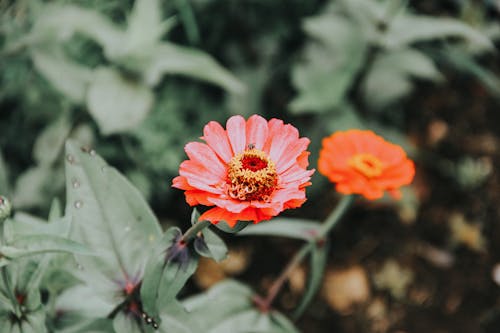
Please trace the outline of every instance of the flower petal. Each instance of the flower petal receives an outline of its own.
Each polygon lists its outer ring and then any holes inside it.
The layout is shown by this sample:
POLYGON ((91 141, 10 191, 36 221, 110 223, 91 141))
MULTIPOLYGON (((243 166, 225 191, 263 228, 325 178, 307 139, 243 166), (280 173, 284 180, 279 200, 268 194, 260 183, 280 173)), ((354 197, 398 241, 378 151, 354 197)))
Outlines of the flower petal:
POLYGON ((197 162, 199 164, 207 166, 207 169, 214 173, 214 174, 219 175, 221 179, 225 178, 226 171, 226 167, 222 163, 213 150, 206 144, 198 142, 190 142, 185 147, 185 151, 191 160, 197 162))
POLYGON ((262 150, 268 136, 268 124, 266 120, 262 117, 258 115, 252 115, 248 120, 246 124, 246 142, 247 146, 253 144, 256 149, 262 150))
POLYGON ((232 148, 233 154, 234 156, 244 151, 246 147, 246 127, 245 120, 242 116, 236 115, 238 116, 233 116, 229 118, 226 124, 226 129, 228 138, 232 148))
POLYGON ((205 126, 203 131, 205 135, 201 138, 207 142, 207 143, 216 153, 223 161, 227 163, 231 160, 232 156, 232 150, 226 132, 220 124, 214 121, 211 121, 205 126))

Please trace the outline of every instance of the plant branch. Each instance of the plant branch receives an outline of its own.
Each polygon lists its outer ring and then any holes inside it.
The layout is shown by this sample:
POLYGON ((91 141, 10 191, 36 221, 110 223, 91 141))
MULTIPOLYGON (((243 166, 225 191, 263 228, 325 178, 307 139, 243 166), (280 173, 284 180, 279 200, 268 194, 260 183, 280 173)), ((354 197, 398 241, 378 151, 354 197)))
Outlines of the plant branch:
POLYGON ((302 261, 313 249, 317 244, 321 242, 340 220, 354 200, 354 195, 346 195, 348 196, 343 196, 340 202, 325 220, 317 235, 310 241, 303 245, 297 253, 293 257, 283 271, 273 283, 269 289, 266 298, 256 297, 254 300, 256 304, 262 312, 268 312, 271 306, 271 305, 281 289, 291 273, 297 268, 302 261))

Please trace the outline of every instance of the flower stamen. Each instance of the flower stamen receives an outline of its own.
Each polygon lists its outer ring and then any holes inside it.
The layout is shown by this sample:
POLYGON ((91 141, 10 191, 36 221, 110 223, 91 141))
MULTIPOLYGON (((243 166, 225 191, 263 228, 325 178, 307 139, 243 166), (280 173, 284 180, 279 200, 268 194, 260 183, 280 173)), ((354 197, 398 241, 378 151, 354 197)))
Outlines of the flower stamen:
POLYGON ((373 178, 381 175, 383 171, 384 166, 380 159, 371 154, 356 154, 350 158, 348 163, 350 167, 354 168, 354 169, 362 174, 368 178, 373 178))
POLYGON ((232 158, 228 165, 228 175, 227 179, 228 187, 228 193, 231 198, 243 201, 251 201, 253 200, 268 201, 277 184, 277 174, 274 162, 270 160, 265 152, 254 148, 249 145, 248 149, 232 158))

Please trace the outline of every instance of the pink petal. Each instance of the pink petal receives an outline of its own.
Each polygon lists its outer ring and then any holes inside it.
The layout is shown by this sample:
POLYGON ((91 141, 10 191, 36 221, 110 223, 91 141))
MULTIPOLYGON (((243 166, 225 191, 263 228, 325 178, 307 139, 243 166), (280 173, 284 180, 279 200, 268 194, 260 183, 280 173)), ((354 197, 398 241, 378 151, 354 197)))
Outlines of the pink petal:
POLYGON ((213 193, 220 193, 223 191, 215 185, 220 184, 220 178, 216 175, 211 174, 204 166, 200 165, 195 162, 190 160, 187 160, 181 163, 179 171, 180 176, 185 177, 188 184, 193 187, 197 189, 204 190, 213 193))
POLYGON ((238 201, 230 199, 225 199, 210 197, 212 198, 208 198, 208 201, 219 207, 224 208, 229 211, 233 213, 239 213, 245 209, 250 206, 250 202, 246 201, 238 201))
POLYGON ((227 133, 234 155, 236 155, 244 151, 246 147, 246 128, 245 119, 241 116, 233 116, 229 118, 226 124, 227 133))
POLYGON ((202 165, 205 165, 207 169, 218 175, 221 178, 225 177, 226 171, 225 167, 217 157, 214 151, 207 145, 203 143, 197 142, 192 142, 185 145, 185 150, 189 158, 194 161, 202 165))
POLYGON ((232 156, 232 152, 226 132, 220 124, 214 121, 210 121, 204 128, 204 134, 203 138, 222 160, 227 163, 231 160, 232 156))
POLYGON ((276 163, 276 167, 278 174, 286 170, 293 165, 297 163, 297 159, 302 152, 306 149, 310 142, 309 138, 302 138, 290 143, 283 152, 280 159, 276 163))
POLYGON ((270 158, 278 164, 286 150, 296 141, 297 141, 299 136, 298 134, 298 130, 294 127, 288 124, 283 126, 281 130, 272 138, 272 142, 269 153, 270 158))
POLYGON ((248 145, 253 144, 256 149, 262 150, 268 135, 268 124, 266 120, 262 117, 258 115, 252 115, 248 120, 246 124, 246 144, 248 145))

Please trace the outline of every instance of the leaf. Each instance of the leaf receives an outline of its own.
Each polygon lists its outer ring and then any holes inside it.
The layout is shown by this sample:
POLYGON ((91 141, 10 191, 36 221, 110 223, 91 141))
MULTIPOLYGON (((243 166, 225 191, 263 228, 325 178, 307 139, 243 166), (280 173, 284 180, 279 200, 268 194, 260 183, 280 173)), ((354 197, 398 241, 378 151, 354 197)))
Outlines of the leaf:
POLYGON ((227 257, 228 249, 226 245, 222 239, 216 234, 212 231, 206 228, 202 230, 202 237, 197 237, 194 242, 194 246, 197 253, 205 257, 211 258, 218 262, 222 261, 227 257))
POLYGON ((38 164, 46 165, 50 165, 55 162, 60 153, 66 139, 69 134, 71 127, 69 120, 66 114, 62 114, 59 118, 44 129, 35 142, 33 150, 33 157, 38 164))
POLYGON ((161 317, 161 324, 159 328, 159 333, 194 333, 203 332, 202 326, 198 326, 194 320, 192 319, 192 315, 188 312, 185 309, 178 301, 173 301, 161 310, 160 319, 161 317))
POLYGON ((382 43, 388 48, 397 48, 404 47, 413 43, 453 37, 459 37, 476 46, 485 49, 492 50, 493 46, 491 41, 484 34, 468 25, 458 20, 444 17, 435 17, 420 15, 405 14, 396 16, 391 22, 384 36, 382 43))
POLYGON ((7 166, 2 155, 1 149, 0 151, 0 191, 1 195, 8 196, 10 193, 10 185, 8 181, 8 171, 7 166))
MULTIPOLYGON (((197 253, 204 257, 211 258, 218 262, 221 261, 227 257, 228 249, 226 245, 222 239, 218 235, 212 231, 207 227, 202 230, 202 236, 197 236, 194 242, 194 247, 197 253)), ((200 215, 197 209, 194 207, 191 217, 191 224, 193 225, 198 222, 200 215)))
POLYGON ((242 93, 245 89, 244 85, 228 71, 220 65, 209 55, 196 49, 180 46, 168 42, 158 43, 156 48, 152 51, 152 58, 148 64, 144 67, 144 79, 147 84, 151 86, 157 85, 164 74, 176 74, 183 75, 202 80, 218 85, 231 92, 236 93, 242 93))
POLYGON ((188 247, 183 248, 186 252, 184 258, 181 254, 178 258, 167 260, 168 251, 182 234, 179 228, 169 228, 165 233, 163 237, 156 245, 147 262, 141 288, 141 298, 144 311, 150 316, 156 320, 158 320, 160 309, 162 309, 174 300, 179 292, 183 288, 188 278, 195 272, 197 265, 197 258, 192 255, 188 247))
POLYGON ((31 39, 36 40, 40 37, 47 39, 51 39, 56 38, 62 41, 68 40, 78 33, 93 40, 102 46, 107 57, 111 59, 122 54, 122 50, 124 43, 124 33, 114 24, 108 18, 96 11, 73 5, 52 4, 44 6, 44 10, 40 13, 32 31, 31 39), (53 19, 57 16, 57 20, 53 19))
MULTIPOLYGON (((18 208, 40 205, 44 204, 46 200, 45 195, 46 189, 46 185, 53 180, 53 176, 52 169, 44 165, 33 167, 23 172, 18 178, 15 185, 14 194, 12 200, 14 206, 18 208)), ((53 186, 58 183, 56 182, 52 182, 53 186)))
POLYGON ((88 68, 82 66, 77 63, 70 60, 60 54, 49 53, 49 52, 38 49, 33 49, 31 55, 35 66, 39 73, 60 93, 75 103, 83 103, 85 99, 86 91, 89 83, 92 77, 92 71, 88 68))
POLYGON ((308 44, 304 52, 303 60, 294 66, 292 70, 292 80, 299 93, 297 97, 293 99, 289 106, 292 112, 296 113, 303 112, 323 112, 329 109, 334 108, 342 104, 345 97, 364 61, 367 44, 365 39, 358 26, 344 17, 328 13, 320 16, 309 18, 304 21, 304 28, 313 41, 308 44))
POLYGON ((285 218, 275 218, 270 221, 248 226, 245 230, 242 231, 238 234, 243 236, 254 235, 276 236, 292 238, 308 241, 312 240, 318 233, 322 223, 312 220, 285 218))
POLYGON ((154 99, 152 92, 145 86, 139 83, 127 80, 114 70, 102 67, 97 69, 90 85, 87 97, 87 103, 90 113, 96 121, 102 133, 107 135, 119 132, 123 132, 134 128, 144 119, 152 106, 154 99))
POLYGON ((299 304, 294 312, 294 318, 300 317, 307 307, 311 301, 321 285, 322 280, 325 266, 327 262, 328 254, 328 247, 326 243, 321 246, 314 246, 311 253, 310 270, 307 286, 304 294, 299 304))
POLYGON ((5 225, 5 233, 7 239, 12 240, 20 236, 37 236, 44 235, 66 237, 69 235, 71 224, 71 220, 67 217, 51 219, 49 223, 46 221, 37 217, 32 216, 26 213, 17 212, 12 219, 7 221, 5 225))
POLYGON ((380 109, 409 94, 413 88, 412 77, 437 81, 443 78, 431 60, 425 55, 418 51, 410 49, 400 49, 381 53, 376 59, 371 70, 367 75, 362 85, 362 90, 366 100, 367 104, 376 109, 380 109))
POLYGON ((128 20, 128 26, 125 34, 126 42, 126 49, 130 52, 140 52, 143 50, 148 50, 158 42, 163 34, 171 27, 175 20, 168 20, 162 23, 162 8, 160 5, 159 0, 144 0, 142 1, 135 1, 132 11, 128 20))
POLYGON ((254 332, 293 333, 298 332, 288 320, 281 315, 274 311, 263 313, 258 310, 252 302, 253 292, 247 287, 235 281, 227 280, 216 285, 203 294, 188 298, 184 303, 193 320, 198 321, 206 333, 245 333, 254 332))
POLYGON ((250 225, 250 222, 246 221, 239 221, 232 227, 230 227, 225 221, 221 221, 216 224, 215 225, 216 228, 227 233, 238 233, 249 225, 250 225))
POLYGON ((147 259, 153 250, 154 245, 161 236, 161 230, 158 222, 147 204, 137 189, 132 186, 120 173, 110 166, 92 150, 81 148, 74 142, 68 141, 66 145, 66 178, 67 188, 66 215, 72 219, 72 227, 71 238, 85 245, 92 250, 99 253, 99 256, 78 256, 77 259, 83 269, 76 272, 82 280, 92 285, 98 292, 102 292, 102 297, 108 297, 116 301, 116 293, 125 283, 135 283, 142 277, 147 259))
POLYGON ((443 58, 461 71, 468 73, 476 77, 490 92, 496 96, 500 96, 500 78, 495 73, 478 63, 472 56, 457 48, 448 47, 438 54, 443 58))
POLYGON ((94 255, 94 252, 90 251, 87 247, 79 243, 58 236, 42 235, 34 235, 30 236, 25 236, 18 238, 11 242, 5 245, 0 247, 0 253, 7 258, 14 259, 22 257, 51 252, 63 252, 84 255, 94 255))

